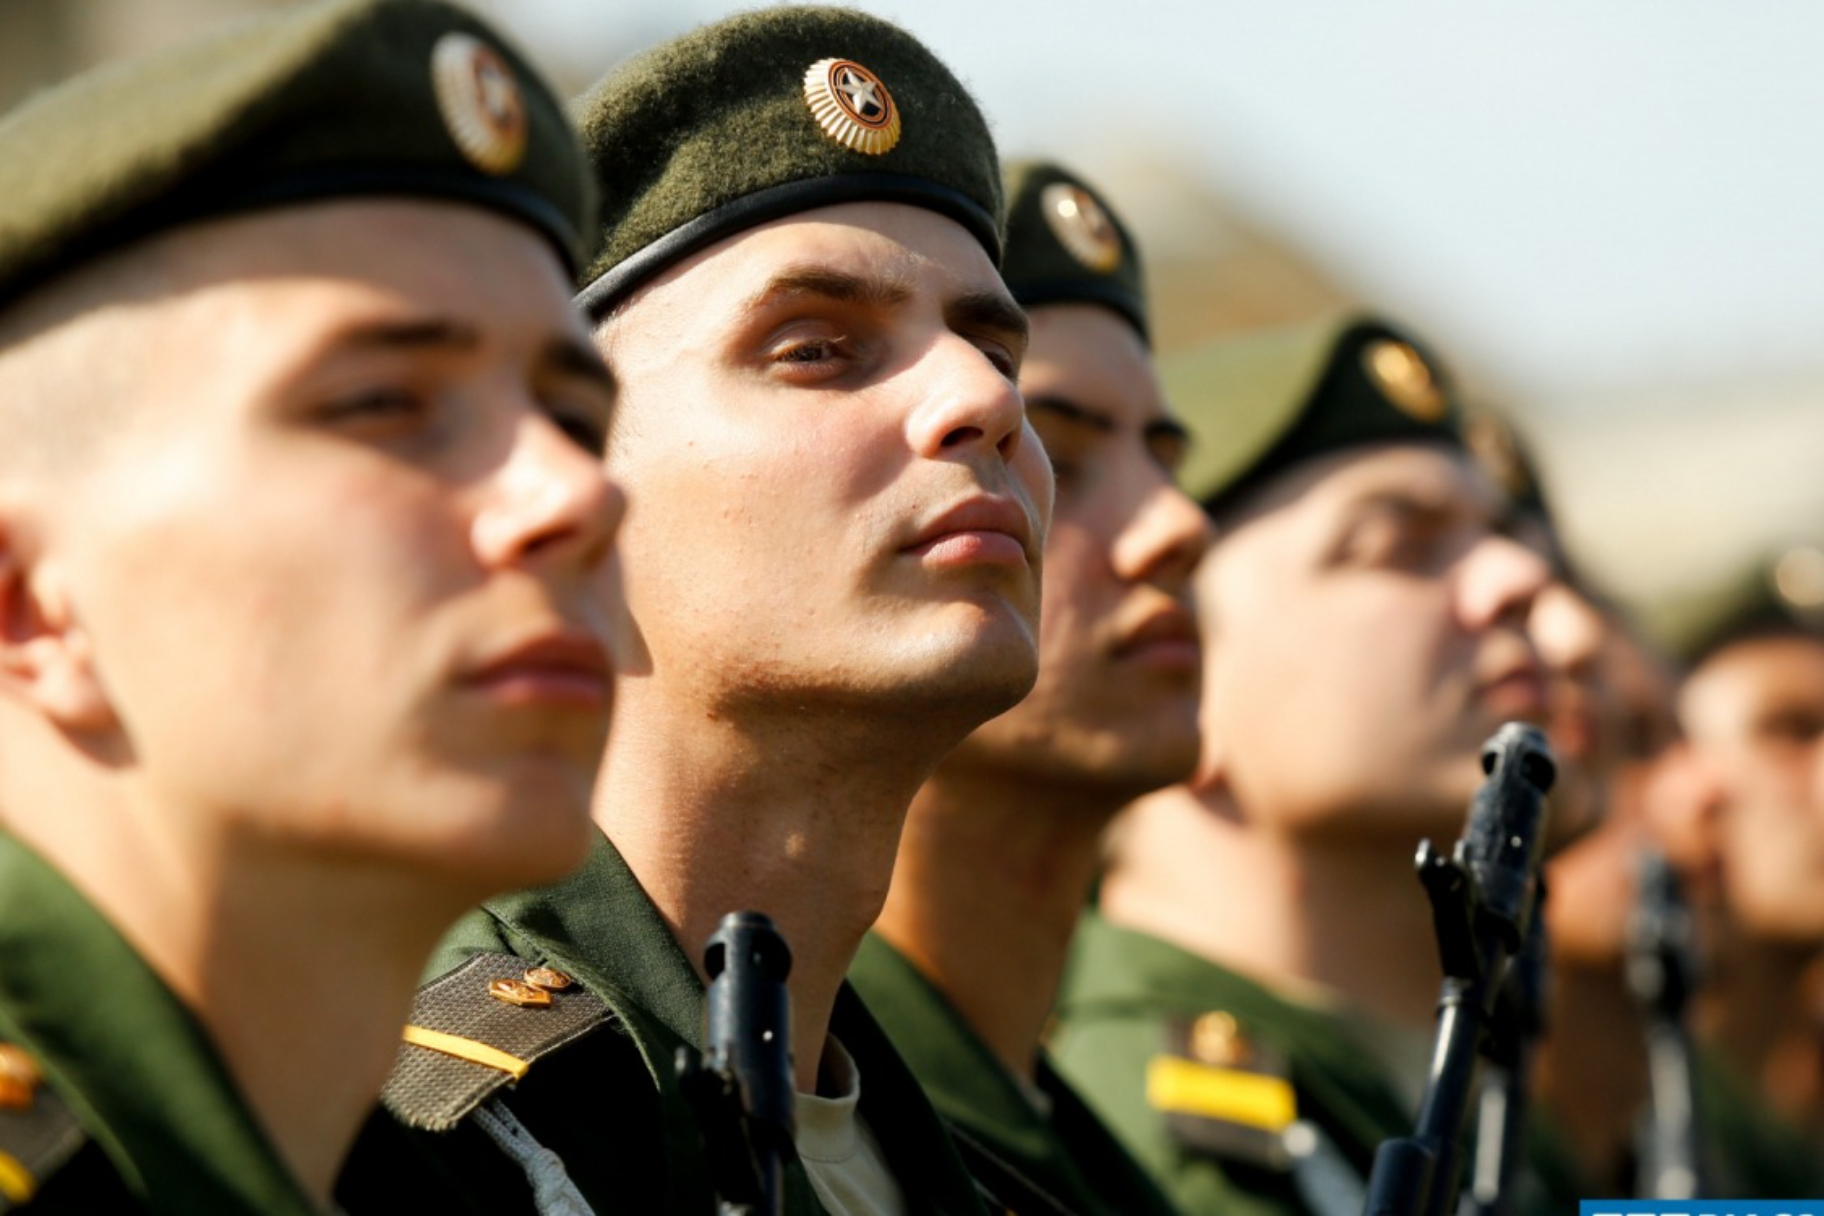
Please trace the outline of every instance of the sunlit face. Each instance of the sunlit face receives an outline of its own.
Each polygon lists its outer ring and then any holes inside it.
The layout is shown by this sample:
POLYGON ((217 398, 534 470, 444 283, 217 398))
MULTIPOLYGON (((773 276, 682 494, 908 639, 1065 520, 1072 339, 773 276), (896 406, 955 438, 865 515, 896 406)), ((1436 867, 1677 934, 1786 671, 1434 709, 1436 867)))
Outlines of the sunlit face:
POLYGON ((1824 640, 1792 635, 1754 638, 1732 643, 1704 662, 1688 681, 1680 697, 1681 713, 1693 747, 1715 768, 1726 805, 1717 824, 1724 890, 1730 909, 1752 933, 1805 940, 1824 938, 1824 640))
POLYGON ((1560 573, 1537 595, 1527 625, 1547 674, 1549 715, 1546 730, 1557 764, 1557 778, 1551 795, 1551 811, 1559 834, 1566 839, 1592 827, 1610 799, 1618 756, 1620 713, 1607 679, 1603 655, 1609 627, 1600 610, 1560 573))
POLYGON ((1275 479, 1219 536, 1196 580, 1207 638, 1203 724, 1207 771, 1227 784, 1243 815, 1289 832, 1391 836, 1407 842, 1460 829, 1469 799, 1481 781, 1478 748, 1507 719, 1544 720, 1544 674, 1523 625, 1530 605, 1549 575, 1537 556, 1499 533, 1504 508, 1492 484, 1463 457, 1425 445, 1382 445, 1320 457, 1275 479))
POLYGON ((1136 332, 1114 312, 1092 304, 1039 306, 1031 311, 1032 339, 1019 377, 1029 416, 1052 461, 1057 487, 1055 515, 1046 548, 1038 684, 1019 706, 985 725, 960 747, 954 761, 984 763, 1107 793, 1115 805, 1188 776, 1196 760, 1200 656, 1190 598, 1190 575, 1207 541, 1205 515, 1172 481, 1187 439, 1161 398, 1149 353, 1136 332))
POLYGON ((1654 805, 1664 811, 1703 792, 1690 785, 1696 774, 1669 753, 1677 741, 1672 680, 1664 665, 1611 622, 1600 651, 1598 676, 1605 690, 1605 720, 1592 731, 1606 740, 1604 751, 1610 759, 1607 814, 1599 826, 1550 861, 1548 911, 1554 956, 1596 966, 1612 966, 1622 958, 1637 898, 1640 861, 1645 850, 1666 851, 1654 805))
POLYGON ((1026 322, 977 242, 956 222, 907 204, 863 203, 813 210, 740 233, 681 263, 635 294, 597 333, 624 389, 608 464, 636 502, 623 535, 632 679, 651 677, 676 700, 720 714, 891 707, 899 714, 964 709, 980 722, 1029 690, 1036 671, 1040 563, 1053 492, 1044 454, 1026 423, 1015 381, 1026 344, 1026 322))
POLYGON ((300 206, 185 230, 153 247, 164 286, 124 318, 101 318, 136 371, 107 436, 48 496, 34 580, 64 596, 107 702, 103 720, 85 724, 162 807, 191 818, 171 831, 227 832, 296 848, 438 869, 495 888, 555 877, 580 861, 588 839, 587 799, 607 724, 610 692, 604 643, 615 578, 609 556, 622 501, 595 458, 613 396, 610 381, 571 312, 563 271, 542 240, 523 226, 465 206, 389 201, 300 206))

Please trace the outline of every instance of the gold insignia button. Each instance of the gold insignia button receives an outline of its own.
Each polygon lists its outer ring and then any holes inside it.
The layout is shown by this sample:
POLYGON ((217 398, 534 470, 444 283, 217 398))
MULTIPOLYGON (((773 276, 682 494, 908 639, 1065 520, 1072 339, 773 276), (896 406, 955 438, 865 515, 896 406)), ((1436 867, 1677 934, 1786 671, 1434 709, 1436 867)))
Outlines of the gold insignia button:
POLYGON ((484 172, 495 175, 511 173, 521 162, 528 144, 528 115, 514 71, 498 52, 477 38, 453 31, 440 38, 432 52, 432 78, 439 109, 452 140, 471 163, 484 172))
POLYGON ((488 991, 491 997, 508 1004, 521 1007, 547 1007, 553 1003, 551 992, 520 979, 501 978, 491 981, 488 991))
POLYGON ((562 991, 572 986, 575 980, 567 974, 549 967, 533 967, 524 973, 524 981, 532 987, 550 992, 562 991))
POLYGON ((1209 1065, 1228 1068, 1245 1066, 1253 1060, 1254 1050, 1233 1015, 1226 1012, 1218 1011, 1202 1015, 1191 1025, 1188 1044, 1192 1056, 1200 1062, 1209 1065))
POLYGON ((1430 423, 1442 420, 1447 407, 1443 393, 1430 368, 1416 350, 1407 343, 1383 338, 1369 344, 1363 351, 1364 368, 1370 380, 1388 401, 1403 412, 1420 421, 1430 423))
POLYGON ((901 134, 900 111, 882 80, 862 65, 840 58, 825 58, 810 66, 803 79, 804 97, 819 127, 832 139, 851 150, 868 155, 883 155, 897 145, 901 134))
POLYGON ((1531 492, 1533 484, 1513 433, 1502 421, 1485 415, 1471 419, 1463 428, 1464 441, 1476 463, 1512 497, 1518 498, 1531 492))
POLYGON ((1120 264, 1122 251, 1119 233, 1106 211, 1088 191, 1066 182, 1054 182, 1041 190, 1040 203, 1042 212, 1056 239, 1074 258, 1091 270, 1105 274, 1113 272, 1120 264))
POLYGON ((35 1060, 21 1048, 7 1044, 0 1044, 0 1110, 28 1111, 33 1104, 36 1090, 42 1081, 42 1074, 35 1060))

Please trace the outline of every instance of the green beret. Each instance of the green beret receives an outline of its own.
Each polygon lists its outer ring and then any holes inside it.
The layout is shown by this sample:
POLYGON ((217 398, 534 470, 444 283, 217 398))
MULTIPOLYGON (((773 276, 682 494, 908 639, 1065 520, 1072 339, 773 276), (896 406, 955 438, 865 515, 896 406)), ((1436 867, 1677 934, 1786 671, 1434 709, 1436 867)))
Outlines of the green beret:
POLYGON ((1128 321, 1144 340, 1149 338, 1141 261, 1133 237, 1103 197, 1079 177, 1053 161, 1024 161, 1010 165, 1007 172, 1008 220, 1003 276, 1011 293, 1024 306, 1079 302, 1106 305, 1128 321))
POLYGON ((1180 476, 1181 486, 1211 510, 1286 470, 1318 456, 1351 447, 1380 442, 1437 442, 1461 448, 1460 412, 1436 366, 1412 340, 1379 319, 1355 315, 1222 341, 1164 361, 1161 370, 1164 389, 1195 438, 1180 476))
POLYGON ((985 118, 955 76, 910 34, 887 22, 849 9, 792 5, 746 13, 698 29, 631 60, 601 81, 578 105, 579 122, 601 193, 602 251, 580 278, 578 301, 594 318, 672 264, 737 232, 798 212, 846 202, 885 201, 925 207, 952 218, 972 233, 998 265, 1001 245, 1002 192, 997 158, 985 118))
POLYGON ((1762 557, 1710 585, 1676 599, 1647 614, 1650 631, 1671 652, 1693 668, 1734 642, 1758 637, 1800 635, 1824 638, 1824 549, 1808 544, 1796 545, 1762 557))
POLYGON ((405 196, 452 200, 485 207, 528 224, 549 239, 572 270, 586 253, 582 236, 593 235, 591 185, 578 143, 559 102, 529 64, 477 18, 435 0, 337 0, 237 24, 161 53, 86 73, 27 102, 0 123, 0 305, 94 254, 187 222, 251 209, 352 196, 405 196))

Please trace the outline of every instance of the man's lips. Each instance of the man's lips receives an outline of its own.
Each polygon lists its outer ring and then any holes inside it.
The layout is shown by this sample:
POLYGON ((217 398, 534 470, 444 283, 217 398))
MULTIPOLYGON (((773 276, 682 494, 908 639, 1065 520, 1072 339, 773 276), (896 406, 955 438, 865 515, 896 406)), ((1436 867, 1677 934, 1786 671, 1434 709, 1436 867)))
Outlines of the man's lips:
POLYGON ((1139 623, 1120 634, 1113 652, 1118 659, 1136 661, 1149 666, 1180 668, 1197 668, 1201 661, 1201 640, 1194 614, 1183 606, 1175 605, 1149 612, 1139 623))
POLYGON ((902 552, 947 563, 968 564, 982 563, 1032 565, 1033 525, 1025 510, 1013 499, 995 496, 980 496, 955 504, 923 524, 902 552))
POLYGON ((1518 719, 1542 726, 1547 720, 1548 714, 1547 685, 1542 671, 1535 665, 1516 666, 1478 686, 1479 699, 1492 715, 1504 720, 1518 719))
POLYGON ((465 675, 462 683, 511 704, 545 704, 599 711, 607 706, 611 697, 613 669, 603 642, 592 634, 581 631, 564 630, 537 636, 509 646, 465 675))

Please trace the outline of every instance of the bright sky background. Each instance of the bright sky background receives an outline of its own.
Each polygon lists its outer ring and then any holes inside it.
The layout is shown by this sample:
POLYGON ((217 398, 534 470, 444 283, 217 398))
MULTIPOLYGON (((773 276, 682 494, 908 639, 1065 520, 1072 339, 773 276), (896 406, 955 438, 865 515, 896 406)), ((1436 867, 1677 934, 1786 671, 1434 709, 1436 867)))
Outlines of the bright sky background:
MULTIPOLYGON (((1133 137, 1181 156, 1253 220, 1313 252, 1350 290, 1387 307, 1530 406, 1581 412, 1606 404, 1709 405, 1744 387, 1789 396, 1824 375, 1824 7, 1792 0, 1740 4, 1585 0, 1467 3, 1457 0, 1250 0, 1015 3, 1010 0, 869 0, 863 5, 916 31, 977 91, 1008 150, 1052 153, 1093 167, 1103 151, 1133 137)), ((489 8, 556 65, 579 77, 597 74, 621 54, 741 6, 708 0, 498 0, 489 8)))

